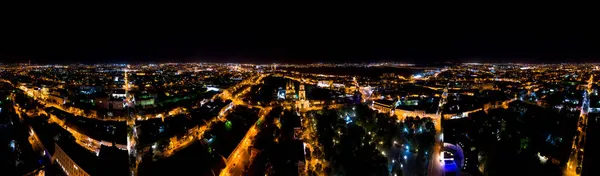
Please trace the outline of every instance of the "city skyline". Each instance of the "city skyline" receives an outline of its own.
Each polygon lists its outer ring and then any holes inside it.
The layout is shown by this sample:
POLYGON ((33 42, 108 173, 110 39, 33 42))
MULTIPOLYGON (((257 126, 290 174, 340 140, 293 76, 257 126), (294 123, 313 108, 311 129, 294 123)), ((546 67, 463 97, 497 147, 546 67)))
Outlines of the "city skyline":
POLYGON ((12 18, 3 21, 0 38, 0 175, 61 175, 72 176, 119 175, 137 176, 156 175, 184 175, 231 176, 254 175, 317 176, 335 175, 427 176, 477 176, 516 175, 573 176, 600 175, 594 166, 600 159, 597 140, 600 133, 600 32, 584 25, 593 23, 582 18, 535 18, 516 15, 518 20, 510 20, 505 13, 498 13, 503 18, 485 18, 477 13, 467 12, 469 18, 449 14, 428 16, 427 12, 399 14, 400 8, 394 10, 372 9, 395 13, 369 17, 363 10, 349 9, 357 14, 336 13, 326 16, 304 9, 301 13, 280 9, 294 15, 288 17, 281 12, 262 15, 239 15, 221 11, 199 18, 200 14, 190 15, 191 19, 166 17, 163 10, 158 18, 139 13, 146 19, 125 17, 111 12, 116 18, 112 20, 104 13, 98 13, 99 18, 85 18, 76 14, 68 14, 70 18, 41 15, 29 20, 12 18))

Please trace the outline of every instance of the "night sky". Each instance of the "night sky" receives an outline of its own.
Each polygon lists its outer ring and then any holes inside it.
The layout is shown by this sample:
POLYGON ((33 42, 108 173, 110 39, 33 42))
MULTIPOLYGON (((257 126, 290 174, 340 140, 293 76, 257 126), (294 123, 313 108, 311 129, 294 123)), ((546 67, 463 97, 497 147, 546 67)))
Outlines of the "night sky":
POLYGON ((9 22, 3 22, 4 31, 0 34, 0 59, 3 63, 26 62, 30 60, 34 63, 112 63, 189 62, 302 63, 327 62, 363 62, 390 61, 411 63, 450 62, 571 62, 600 62, 600 34, 589 27, 590 21, 576 21, 570 20, 566 23, 557 22, 553 19, 523 18, 516 20, 489 19, 481 20, 463 20, 459 18, 423 19, 389 16, 385 18, 356 18, 359 16, 331 16, 325 17, 314 15, 278 19, 255 17, 238 17, 231 19, 196 19, 162 20, 134 18, 112 19, 95 18, 78 21, 74 19, 68 20, 57 20, 60 18, 40 18, 33 21, 16 20, 9 22))

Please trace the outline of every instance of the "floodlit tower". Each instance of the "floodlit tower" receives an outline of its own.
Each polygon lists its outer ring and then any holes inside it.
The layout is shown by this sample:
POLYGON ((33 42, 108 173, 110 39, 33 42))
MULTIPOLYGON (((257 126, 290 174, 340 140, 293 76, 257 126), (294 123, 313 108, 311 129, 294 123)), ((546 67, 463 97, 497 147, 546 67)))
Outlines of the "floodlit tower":
POLYGON ((296 99, 296 96, 295 87, 293 83, 293 81, 292 83, 291 81, 287 83, 286 88, 286 99, 288 100, 292 100, 296 99))
POLYGON ((305 91, 304 85, 302 83, 299 88, 298 97, 299 95, 299 100, 306 100, 305 91))
POLYGON ((308 100, 306 98, 305 92, 305 88, 303 84, 300 84, 298 94, 298 100, 296 102, 296 107, 300 109, 298 110, 305 111, 308 107, 309 109, 310 104, 308 100))

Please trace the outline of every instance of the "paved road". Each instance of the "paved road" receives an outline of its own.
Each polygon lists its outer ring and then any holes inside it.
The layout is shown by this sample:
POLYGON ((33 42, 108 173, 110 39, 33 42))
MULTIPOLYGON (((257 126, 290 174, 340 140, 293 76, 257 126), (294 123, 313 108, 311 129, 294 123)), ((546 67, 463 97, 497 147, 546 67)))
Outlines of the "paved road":
MULTIPOLYGON (((250 150, 247 149, 253 144, 254 137, 258 134, 259 130, 260 131, 258 123, 255 123, 248 131, 244 137, 230 155, 227 159, 226 166, 219 175, 225 176, 228 175, 243 175, 247 165, 251 162, 250 154, 250 150)), ((267 107, 262 109, 259 113, 259 118, 256 122, 260 122, 264 121, 265 116, 273 109, 271 107, 267 107)))
MULTIPOLYGON (((585 90, 583 96, 583 100, 581 109, 578 123, 578 128, 579 136, 577 136, 581 144, 577 143, 579 141, 575 140, 573 141, 571 154, 567 163, 567 165, 564 170, 564 175, 569 176, 579 176, 581 172, 578 173, 577 172, 577 168, 582 166, 583 161, 584 151, 586 136, 586 131, 583 127, 587 126, 589 107, 589 95, 590 95, 593 82, 593 75, 588 82, 587 90, 585 90), (581 160, 577 159, 581 154, 581 160), (581 127, 579 124, 582 124, 581 127)), ((583 168, 579 168, 582 172, 583 168)))

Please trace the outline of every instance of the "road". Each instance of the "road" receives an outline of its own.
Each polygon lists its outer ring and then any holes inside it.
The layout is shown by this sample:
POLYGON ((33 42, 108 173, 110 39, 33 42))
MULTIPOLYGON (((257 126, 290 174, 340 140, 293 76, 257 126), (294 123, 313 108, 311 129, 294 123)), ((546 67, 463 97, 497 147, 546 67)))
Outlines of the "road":
MULTIPOLYGON (((447 102, 447 97, 448 93, 446 88, 443 93, 442 98, 438 106, 438 110, 436 114, 434 125, 436 132, 434 145, 432 149, 431 155, 428 168, 428 175, 438 176, 439 175, 444 175, 443 165, 440 161, 440 153, 443 146, 443 133, 441 124, 443 107, 447 102)), ((501 102, 502 106, 494 107, 495 108, 507 108, 507 105, 512 102, 517 100, 516 98, 508 100, 501 102)), ((490 109, 479 108, 481 109, 474 110, 465 113, 472 113, 483 110, 486 111, 490 109)))
POLYGON ((323 155, 323 146, 319 144, 317 139, 316 122, 312 113, 309 118, 305 113, 303 113, 302 130, 303 128, 301 137, 304 142, 304 146, 309 149, 310 155, 310 160, 306 160, 305 167, 306 172, 311 171, 317 175, 322 176, 327 174, 324 170, 329 164, 325 159, 323 155), (317 165, 321 165, 321 169, 317 171, 317 165))
POLYGON ((128 128, 127 141, 127 148, 129 156, 130 171, 130 175, 137 175, 137 169, 139 164, 141 160, 141 154, 138 153, 137 148, 138 139, 137 130, 135 124, 136 118, 134 114, 134 106, 131 100, 132 96, 128 93, 130 89, 128 71, 129 70, 125 69, 123 75, 124 73, 124 83, 123 88, 125 91, 125 100, 127 112, 127 123, 128 128))
POLYGON ((371 100, 371 96, 373 91, 371 90, 370 86, 364 87, 360 87, 360 86, 356 77, 353 77, 353 81, 355 85, 355 86, 361 94, 362 102, 372 101, 371 100))
POLYGON ((250 128, 244 137, 230 155, 227 159, 226 163, 226 167, 221 171, 219 175, 224 176, 235 175, 235 176, 239 175, 243 175, 247 167, 251 160, 250 155, 250 150, 247 149, 252 146, 254 138, 258 133, 260 131, 260 127, 258 122, 262 122, 267 114, 272 110, 272 107, 264 107, 259 113, 259 118, 255 124, 250 128))
MULTIPOLYGON (((97 153, 99 152, 102 145, 112 146, 112 143, 103 143, 102 141, 94 139, 75 130, 67 127, 62 120, 58 119, 56 116, 49 114, 43 109, 37 109, 39 114, 44 114, 49 116, 49 123, 55 123, 67 131, 72 134, 75 139, 75 142, 86 149, 92 152, 97 153)), ((11 93, 11 99, 13 104, 13 108, 15 112, 22 121, 23 119, 23 113, 25 110, 18 106, 15 100, 16 93, 11 93)), ((45 104, 45 107, 55 107, 58 105, 52 104, 45 104)), ((122 145, 117 145, 117 147, 122 148, 122 145)), ((5 80, 0 80, 2 82, 8 82, 5 80)), ((59 110, 63 108, 57 107, 59 110)), ((64 112, 69 112, 68 110, 64 112)))
POLYGON ((579 117, 578 125, 577 129, 579 133, 579 135, 575 137, 579 139, 581 145, 578 144, 576 139, 573 141, 571 154, 567 163, 567 165, 564 170, 564 175, 569 176, 579 176, 582 170, 583 170, 582 166, 583 161, 584 151, 586 136, 586 130, 583 128, 587 126, 590 99, 589 101, 589 96, 592 91, 593 79, 593 74, 588 81, 587 89, 584 92, 582 105, 579 117), (581 158, 579 160, 578 158, 581 154, 581 158), (577 170, 581 171, 578 174, 577 170))
MULTIPOLYGON (((252 85, 256 85, 262 82, 262 79, 269 75, 265 74, 261 74, 252 77, 241 82, 229 89, 223 91, 223 92, 212 97, 213 100, 218 97, 224 100, 232 100, 231 104, 227 105, 221 109, 218 115, 212 118, 202 125, 188 130, 187 138, 181 138, 174 142, 170 143, 165 150, 161 155, 165 157, 168 157, 172 155, 176 152, 188 146, 195 140, 201 140, 203 136, 204 132, 211 129, 212 124, 221 121, 225 121, 225 118, 233 108, 234 106, 241 105, 247 105, 247 103, 243 101, 241 97, 248 93, 252 85), (235 92, 238 88, 243 87, 243 85, 251 85, 236 95, 232 95, 230 92, 235 92)), ((261 108, 263 107, 257 106, 251 106, 261 108)))
MULTIPOLYGON (((260 130, 256 124, 250 128, 244 137, 227 159, 226 166, 219 174, 223 176, 234 175, 243 175, 244 171, 246 170, 247 166, 251 161, 250 154, 248 149, 252 144, 252 142, 260 130)), ((264 117, 272 110, 272 107, 266 107, 262 108, 259 114, 259 121, 264 121, 264 117)), ((248 92, 250 90, 245 90, 232 99, 236 105, 246 105, 246 103, 240 100, 238 97, 248 92)), ((250 84, 258 84, 266 75, 262 75, 250 84)), ((312 165, 309 163, 320 163, 318 159, 315 159, 314 162, 309 161, 308 165, 312 165)), ((311 110, 320 109, 324 108, 321 106, 312 108, 311 110)), ((340 106, 336 104, 335 107, 340 106)), ((228 93, 224 95, 229 95, 228 93)), ((257 105, 253 107, 258 107, 257 105)))
POLYGON ((438 111, 437 109, 434 125, 436 133, 435 134, 434 145, 430 154, 431 155, 430 160, 428 166, 428 175, 434 176, 438 176, 443 175, 443 167, 441 162, 440 161, 440 156, 443 143, 443 133, 441 124, 442 118, 442 113, 444 105, 447 103, 448 89, 446 88, 443 93, 438 105, 438 111))
POLYGON ((212 124, 221 121, 221 122, 226 120, 225 118, 229 113, 232 108, 233 103, 222 108, 219 114, 209 120, 204 124, 196 127, 189 130, 187 135, 185 135, 189 137, 180 138, 176 141, 171 141, 167 147, 161 155, 165 157, 172 156, 176 152, 188 146, 196 140, 201 140, 203 136, 206 131, 211 129, 212 124))

